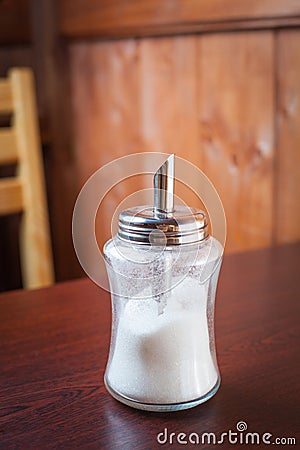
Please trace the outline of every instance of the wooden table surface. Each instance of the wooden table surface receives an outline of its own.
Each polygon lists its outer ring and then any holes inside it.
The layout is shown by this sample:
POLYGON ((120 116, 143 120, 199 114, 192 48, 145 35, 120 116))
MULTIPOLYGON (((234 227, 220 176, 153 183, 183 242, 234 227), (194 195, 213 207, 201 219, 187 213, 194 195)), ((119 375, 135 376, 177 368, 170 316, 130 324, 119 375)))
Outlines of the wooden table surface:
MULTIPOLYGON (((215 433, 217 438, 228 430, 237 431, 237 423, 243 421, 247 424, 247 432, 257 432, 261 441, 263 433, 270 433, 273 437, 266 437, 272 442, 277 438, 296 438, 298 445, 300 441, 296 434, 299 415, 299 326, 300 275, 299 271, 300 245, 290 245, 225 257, 221 272, 216 305, 216 330, 218 357, 222 380, 220 389, 211 400, 191 410, 169 413, 152 413, 135 410, 117 402, 104 390, 103 377, 108 352, 110 327, 110 296, 87 279, 60 284, 43 290, 4 293, 0 297, 0 316, 1 320, 0 339, 0 449, 89 448, 114 449, 196 448, 197 445, 177 443, 178 433, 187 433, 178 439, 196 441, 195 432, 201 439, 204 432, 215 433), (157 443, 157 435, 167 429, 168 444, 157 443)), ((215 447, 206 443, 202 448, 215 447)), ((227 441, 223 448, 231 447, 227 441)), ((165 434, 160 437, 163 443, 165 434)))

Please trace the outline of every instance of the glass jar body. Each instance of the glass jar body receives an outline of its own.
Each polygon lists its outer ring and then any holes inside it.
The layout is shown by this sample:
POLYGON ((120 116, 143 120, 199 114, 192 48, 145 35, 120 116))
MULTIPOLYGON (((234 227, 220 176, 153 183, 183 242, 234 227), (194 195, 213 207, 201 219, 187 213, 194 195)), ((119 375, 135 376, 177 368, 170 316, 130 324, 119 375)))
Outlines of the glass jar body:
POLYGON ((108 390, 116 399, 130 406, 140 409, 156 411, 167 411, 190 408, 207 400, 219 389, 220 377, 216 357, 214 330, 214 311, 215 295, 222 254, 222 245, 212 237, 198 243, 177 246, 159 247, 143 246, 122 241, 117 237, 107 242, 104 252, 111 290, 112 310, 112 326, 110 350, 105 375, 105 383, 108 390))

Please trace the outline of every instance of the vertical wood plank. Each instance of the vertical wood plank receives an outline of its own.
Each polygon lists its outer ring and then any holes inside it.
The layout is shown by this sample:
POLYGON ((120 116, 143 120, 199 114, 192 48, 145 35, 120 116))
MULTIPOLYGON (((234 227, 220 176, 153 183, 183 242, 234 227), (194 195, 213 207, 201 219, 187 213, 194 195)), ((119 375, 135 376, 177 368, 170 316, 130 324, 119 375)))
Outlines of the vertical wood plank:
POLYGON ((141 90, 140 94, 141 102, 141 130, 145 147, 150 150, 173 152, 182 157, 189 155, 190 160, 196 164, 200 164, 201 156, 199 149, 199 144, 196 95, 197 91, 196 66, 196 36, 182 37, 149 39, 142 39, 140 44, 141 58, 141 90))
POLYGON ((138 46, 134 40, 126 40, 128 41, 72 44, 70 50, 71 77, 72 91, 72 100, 75 138, 76 144, 75 149, 78 166, 80 183, 84 181, 98 168, 115 158, 137 150, 139 146, 138 113, 138 46))
POLYGON ((196 37, 182 37, 180 38, 166 38, 134 40, 91 44, 73 44, 71 48, 72 97, 77 149, 77 156, 80 168, 80 179, 85 179, 96 167, 131 151, 160 151, 175 152, 180 156, 189 155, 192 162, 199 164, 201 157, 199 150, 199 138, 197 128, 197 108, 195 99, 197 91, 196 76, 196 37), (84 146, 91 157, 87 159, 82 151, 84 146), (86 110, 88 114, 82 114, 86 110))
MULTIPOLYGON (((202 157, 200 149, 199 130, 197 113, 197 74, 196 70, 197 58, 197 36, 181 36, 169 38, 142 39, 140 44, 141 62, 141 87, 140 96, 141 108, 140 112, 141 118, 141 134, 144 143, 143 147, 149 151, 157 151, 173 153, 186 159, 201 168, 202 164, 202 157)), ((181 198, 187 203, 194 206, 202 206, 201 202, 188 186, 176 182, 175 190, 177 196, 181 198)))
POLYGON ((203 145, 204 171, 210 177, 218 191, 223 202, 227 219, 227 251, 243 250, 271 245, 272 240, 274 132, 273 122, 274 110, 274 85, 273 78, 274 58, 273 37, 271 32, 250 33, 244 32, 200 36, 198 49, 199 107, 201 138, 203 145))
MULTIPOLYGON (((72 100, 75 141, 75 150, 80 186, 84 183, 91 174, 109 162, 127 154, 143 151, 139 135, 139 57, 138 44, 134 39, 120 42, 76 43, 71 46, 70 51, 72 100)), ((110 191, 100 206, 96 221, 96 234, 100 249, 111 234, 111 218, 120 201, 133 192, 143 187, 143 181, 134 178, 118 184, 110 191)), ((119 178, 123 177, 122 171, 119 178)))
MULTIPOLYGON (((182 37, 180 38, 162 38, 88 44, 73 44, 70 52, 74 127, 76 147, 76 155, 81 184, 98 168, 118 157, 134 152, 151 151, 173 152, 199 165, 200 159, 196 96, 197 91, 196 74, 196 37, 182 37)), ((143 179, 127 181, 114 188, 99 210, 103 220, 98 222, 101 233, 99 239, 100 245, 110 236, 110 220, 104 222, 103 217, 110 218, 120 200, 139 189, 152 186, 152 180, 149 176, 143 179)), ((197 200, 186 187, 178 186, 177 193, 190 203, 189 197, 194 205, 197 200)))
POLYGON ((275 242, 280 243, 290 242, 300 239, 300 209, 299 205, 300 191, 300 30, 287 31, 283 30, 278 33, 277 44, 277 68, 278 96, 277 127, 278 144, 277 165, 276 196, 275 214, 274 216, 275 226, 275 242))

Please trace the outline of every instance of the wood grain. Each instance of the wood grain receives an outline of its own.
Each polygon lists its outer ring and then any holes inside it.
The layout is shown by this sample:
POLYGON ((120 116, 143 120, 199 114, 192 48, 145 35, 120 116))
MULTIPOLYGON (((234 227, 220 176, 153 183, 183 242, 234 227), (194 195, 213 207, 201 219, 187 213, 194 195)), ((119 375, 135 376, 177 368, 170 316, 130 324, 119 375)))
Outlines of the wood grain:
MULTIPOLYGON (((299 443, 298 427, 299 407, 299 351, 299 302, 298 263, 300 252, 300 245, 289 245, 276 248, 226 256, 221 271, 216 308, 216 332, 218 357, 222 378, 221 387, 214 398, 194 409, 171 413, 150 413, 134 410, 115 401, 105 390, 103 376, 109 347, 110 315, 109 295, 87 280, 59 284, 48 289, 7 293, 0 296, 1 327, 0 332, 0 358, 1 362, 0 381, 0 448, 63 448, 136 449, 183 448, 178 444, 160 446, 155 437, 167 427, 169 433, 214 432, 219 436, 222 432, 235 431, 237 422, 243 420, 247 423, 249 432, 271 433, 273 437, 295 437, 299 443)), ((223 448, 230 448, 226 441, 223 448)))
POLYGON ((275 241, 281 243, 293 241, 300 239, 300 211, 299 207, 300 189, 300 74, 300 30, 296 30, 291 32, 285 30, 278 33, 277 79, 278 97, 277 125, 278 127, 278 150, 276 170, 276 191, 277 203, 274 212, 274 221, 275 241))
POLYGON ((205 31, 217 31, 226 29, 253 28, 262 27, 283 26, 293 25, 300 23, 300 6, 298 0, 233 0, 229 2, 225 0, 163 0, 131 0, 126 2, 119 0, 112 2, 108 0, 63 0, 60 4, 60 28, 63 35, 74 38, 91 37, 112 38, 183 33, 205 31))
MULTIPOLYGON (((274 96, 274 40, 271 32, 245 33, 236 34, 146 39, 115 42, 72 44, 71 51, 72 90, 76 152, 81 182, 85 181, 92 172, 114 158, 138 151, 165 151, 186 158, 204 171, 215 185, 221 196, 228 221, 228 251, 247 249, 271 245, 273 232, 272 213, 274 205, 273 189, 274 177, 274 117, 275 113, 274 96)), ((101 244, 110 236, 110 220, 119 201, 141 187, 151 187, 152 182, 149 177, 130 187, 124 184, 111 192, 99 213, 106 221, 100 218, 101 244)), ((187 187, 177 182, 176 191, 177 195, 192 206, 202 206, 192 192, 187 187)))
POLYGON ((274 100, 274 42, 271 32, 245 33, 218 35, 208 35, 199 38, 198 69, 199 89, 198 93, 201 140, 203 144, 204 171, 214 184, 224 205, 227 222, 227 234, 228 250, 248 249, 270 245, 272 241, 273 181, 274 143, 274 130, 273 123, 275 111, 274 100))
MULTIPOLYGON (((139 96, 140 100, 140 122, 139 126, 143 150, 173 153, 182 158, 188 157, 189 161, 198 167, 202 167, 202 156, 199 138, 198 116, 196 99, 198 86, 197 73, 197 36, 186 37, 148 39, 141 39, 140 44, 140 51, 141 69, 139 70, 140 82, 139 96)), ((188 186, 176 181, 175 190, 178 204, 181 199, 190 205, 198 207, 203 205, 188 186)), ((152 179, 148 180, 148 186, 152 186, 152 179)))
MULTIPOLYGON (((75 148, 78 176, 78 187, 82 188, 82 185, 92 173, 114 159, 142 150, 139 132, 139 79, 138 75, 139 59, 139 52, 137 43, 132 40, 124 42, 84 44, 77 44, 71 47, 70 55, 73 109, 75 148)), ((111 189, 99 208, 96 221, 96 235, 101 248, 107 239, 111 237, 111 219, 119 203, 127 196, 145 187, 144 181, 135 177, 131 179, 123 180, 122 170, 120 165, 120 183, 111 189)), ((103 186, 100 178, 99 187, 103 186)))
MULTIPOLYGON (((162 38, 154 41, 149 39, 138 42, 131 40, 111 43, 73 44, 71 50, 72 93, 74 117, 74 127, 79 178, 82 184, 96 170, 115 158, 143 151, 162 151, 183 156, 188 152, 191 161, 198 165, 201 157, 198 140, 197 109, 194 99, 196 95, 196 41, 194 37, 185 37, 181 39, 162 38)), ((110 191, 99 210, 96 226, 100 247, 111 235, 111 218, 121 200, 139 190, 152 187, 152 179, 144 174, 144 178, 138 177, 124 181, 110 191)), ((185 194, 186 188, 178 186, 178 195, 185 194)), ((146 171, 147 167, 135 168, 142 173, 146 171)), ((192 193, 186 192, 190 199, 192 193)))
POLYGON ((124 156, 140 146, 139 131, 139 107, 138 103, 139 83, 138 70, 139 62, 138 45, 134 40, 110 43, 81 43, 72 45, 70 49, 70 58, 72 82, 72 102, 74 118, 75 148, 80 184, 84 181, 98 168, 109 162, 115 157, 124 156), (84 109, 86 114, 81 114, 84 109))
POLYGON ((201 165, 201 154, 199 150, 199 140, 197 110, 197 106, 194 100, 197 94, 197 37, 192 37, 145 39, 140 40, 140 52, 141 68, 139 73, 140 122, 141 135, 143 142, 143 148, 149 151, 164 151, 184 157, 188 152, 191 162, 197 165, 201 165))

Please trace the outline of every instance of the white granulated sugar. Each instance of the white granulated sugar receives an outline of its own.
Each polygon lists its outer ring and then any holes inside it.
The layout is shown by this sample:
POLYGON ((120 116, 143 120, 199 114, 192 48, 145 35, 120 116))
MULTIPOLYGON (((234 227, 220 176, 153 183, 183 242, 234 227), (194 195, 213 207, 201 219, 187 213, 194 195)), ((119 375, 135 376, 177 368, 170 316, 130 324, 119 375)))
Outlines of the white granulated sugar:
POLYGON ((152 298, 125 300, 126 305, 119 321, 114 352, 107 376, 110 387, 119 393, 136 400, 147 403, 178 403, 192 400, 203 396, 213 388, 217 381, 218 375, 209 349, 209 337, 206 313, 207 285, 201 285, 195 280, 188 278, 167 294, 167 304, 162 314, 158 314, 158 305, 152 298), (194 295, 201 296, 200 302, 194 295))

